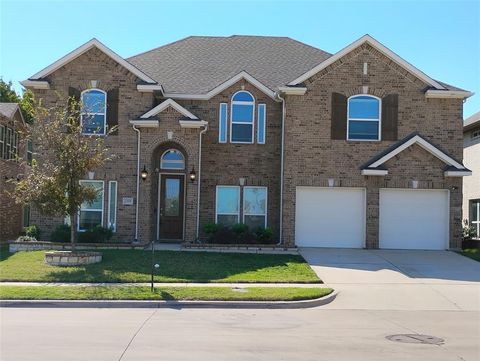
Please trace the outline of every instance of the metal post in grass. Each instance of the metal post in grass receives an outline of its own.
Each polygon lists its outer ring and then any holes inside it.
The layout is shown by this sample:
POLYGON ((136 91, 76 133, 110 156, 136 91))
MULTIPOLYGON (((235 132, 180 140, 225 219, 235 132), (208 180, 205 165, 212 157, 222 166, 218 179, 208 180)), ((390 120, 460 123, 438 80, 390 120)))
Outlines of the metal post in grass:
POLYGON ((151 245, 152 243, 151 250, 152 250, 151 255, 151 291, 153 294, 154 290, 154 277, 155 269, 157 269, 159 268, 159 264, 154 263, 154 254, 155 256, 154 249, 154 242, 152 239, 151 245))

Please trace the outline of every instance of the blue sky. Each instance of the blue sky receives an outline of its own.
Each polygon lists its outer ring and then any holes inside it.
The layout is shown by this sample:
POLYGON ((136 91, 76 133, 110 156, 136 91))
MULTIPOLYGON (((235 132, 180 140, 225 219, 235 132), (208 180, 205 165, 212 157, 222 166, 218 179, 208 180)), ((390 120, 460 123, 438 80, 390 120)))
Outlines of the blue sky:
POLYGON ((309 1, 305 2, 271 1, 214 2, 114 1, 12 1, 0 0, 0 74, 4 80, 12 80, 20 91, 19 81, 27 78, 93 37, 97 38, 124 58, 190 35, 209 35, 226 36, 234 34, 288 36, 332 53, 336 52, 366 33, 371 35, 405 59, 432 77, 477 93, 465 103, 464 115, 468 116, 480 110, 480 1, 349 1, 309 1))

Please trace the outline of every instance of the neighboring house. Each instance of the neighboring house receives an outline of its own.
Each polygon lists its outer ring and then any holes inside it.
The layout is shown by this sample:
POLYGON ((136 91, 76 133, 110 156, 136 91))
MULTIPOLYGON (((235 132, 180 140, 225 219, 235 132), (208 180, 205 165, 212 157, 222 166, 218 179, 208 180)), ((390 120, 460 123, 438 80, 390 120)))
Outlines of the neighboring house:
MULTIPOLYGON (((463 102, 471 93, 432 79, 366 34, 334 55, 286 37, 240 36, 222 37, 191 37, 124 59, 94 38, 22 83, 48 105, 64 100, 70 95, 82 100, 90 116, 84 125, 85 133, 102 135, 108 127, 118 125, 118 131, 106 140, 117 158, 84 180, 101 190, 98 202, 81 207, 79 230, 98 224, 114 228, 117 241, 183 240, 192 241, 203 237, 202 226, 210 222, 229 224, 243 222, 251 227, 270 226, 281 244, 289 246, 426 249, 459 248, 461 240, 462 177, 471 173, 462 163, 462 120, 463 102)), ((33 211, 32 220, 47 233, 63 220, 43 217, 33 211)))
POLYGON ((475 228, 477 238, 480 238, 480 112, 477 112, 465 120, 463 129, 464 135, 464 149, 463 153, 465 166, 472 170, 472 176, 464 179, 463 184, 463 218, 469 221, 471 225, 475 228))
POLYGON ((9 193, 14 189, 14 185, 13 181, 23 176, 24 168, 19 158, 24 159, 31 159, 32 153, 31 143, 26 144, 23 134, 26 126, 22 113, 17 103, 0 103, 0 242, 15 239, 29 222, 29 208, 16 204, 9 193))

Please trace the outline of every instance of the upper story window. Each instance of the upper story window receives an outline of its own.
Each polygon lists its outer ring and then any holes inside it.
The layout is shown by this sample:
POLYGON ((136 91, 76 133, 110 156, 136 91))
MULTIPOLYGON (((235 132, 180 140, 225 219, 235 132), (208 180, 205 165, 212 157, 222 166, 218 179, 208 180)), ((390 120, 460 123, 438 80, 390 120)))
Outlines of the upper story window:
POLYGON ((82 130, 83 134, 88 134, 105 135, 106 125, 106 103, 107 99, 106 92, 98 89, 89 89, 82 92, 81 95, 82 108, 81 117, 82 130))
POLYGON ((480 130, 475 130, 477 131, 472 131, 471 135, 471 139, 473 140, 478 139, 480 139, 480 130))
POLYGON ((233 143, 254 143, 254 127, 255 105, 254 97, 248 91, 239 91, 232 96, 231 107, 230 141, 233 143))
POLYGON ((163 154, 161 158, 160 167, 161 169, 184 170, 185 168, 185 162, 183 154, 179 151, 174 149, 169 149, 171 150, 168 150, 164 153, 163 154))
POLYGON ((347 140, 380 140, 381 128, 380 120, 381 118, 380 110, 381 102, 379 98, 369 95, 357 95, 349 98, 347 108, 347 140))
POLYGON ((19 133, 12 128, 0 124, 0 159, 12 160, 17 159, 18 155, 19 140, 20 138, 19 133))

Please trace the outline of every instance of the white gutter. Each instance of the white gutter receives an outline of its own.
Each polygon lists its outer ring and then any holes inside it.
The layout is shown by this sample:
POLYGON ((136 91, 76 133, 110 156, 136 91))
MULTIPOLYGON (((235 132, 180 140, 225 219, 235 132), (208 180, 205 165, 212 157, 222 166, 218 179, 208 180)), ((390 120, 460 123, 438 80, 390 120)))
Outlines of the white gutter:
POLYGON ((197 189, 197 202, 196 223, 196 240, 198 241, 199 237, 200 227, 199 223, 200 209, 200 202, 201 180, 201 167, 202 145, 202 136, 208 129, 208 124, 207 121, 204 125, 204 129, 199 133, 199 140, 198 161, 198 168, 197 189))
POLYGON ((135 225, 135 237, 134 242, 138 242, 138 232, 139 200, 139 185, 140 163, 140 146, 141 136, 140 138, 141 133, 139 129, 138 128, 137 129, 135 123, 133 126, 132 124, 133 130, 137 132, 137 163, 136 184, 136 204, 135 225))
POLYGON ((279 93, 276 93, 276 97, 282 101, 282 117, 281 140, 281 163, 280 186, 280 204, 279 235, 279 242, 276 244, 280 245, 283 244, 283 206, 284 172, 284 149, 285 127, 285 113, 286 109, 285 104, 285 99, 281 97, 279 93))

